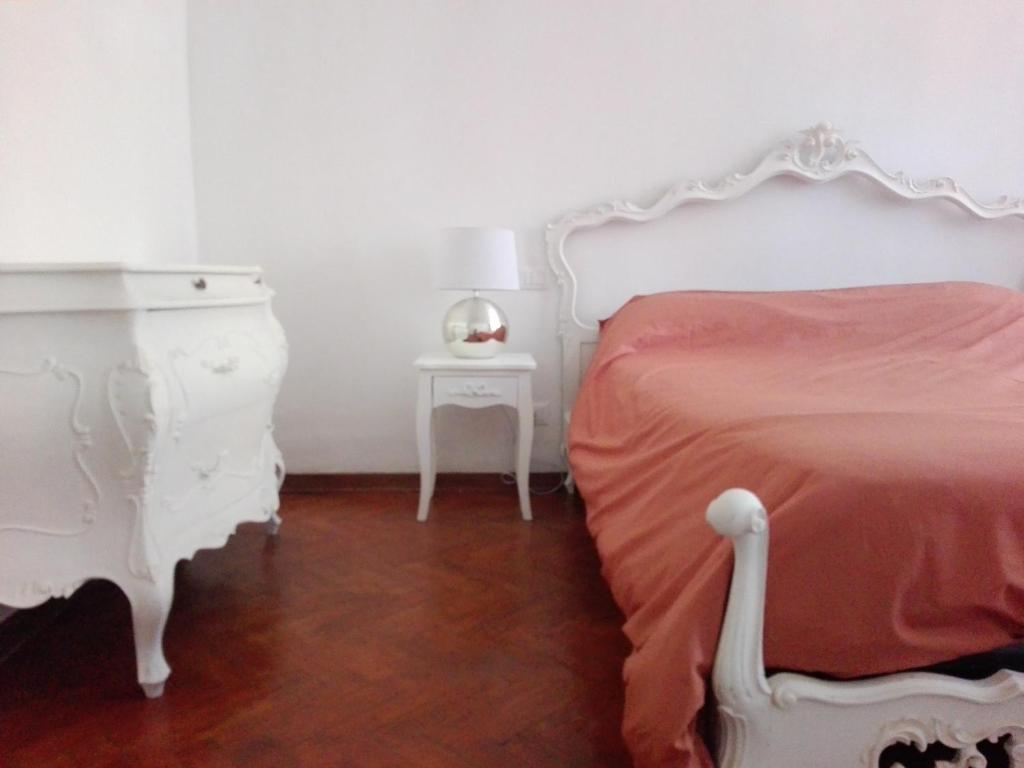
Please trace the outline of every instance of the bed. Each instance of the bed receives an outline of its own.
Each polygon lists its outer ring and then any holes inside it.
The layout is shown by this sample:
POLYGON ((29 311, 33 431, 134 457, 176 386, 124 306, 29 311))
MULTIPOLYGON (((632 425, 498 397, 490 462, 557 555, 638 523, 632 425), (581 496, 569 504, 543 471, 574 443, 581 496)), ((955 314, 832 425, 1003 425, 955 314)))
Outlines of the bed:
POLYGON ((609 584, 624 613, 633 651, 626 664, 625 736, 638 766, 878 766, 904 764, 894 749, 909 743, 928 765, 1024 766, 1024 674, 1003 668, 978 680, 913 670, 1010 645, 1024 637, 1024 504, 1019 471, 1024 448, 1024 296, 1012 288, 926 275, 927 281, 823 290, 703 291, 658 280, 649 293, 618 308, 599 330, 579 313, 579 278, 564 249, 569 235, 617 221, 654 222, 688 202, 734 200, 780 174, 818 182, 852 176, 876 183, 900 201, 944 198, 979 219, 1024 218, 1024 202, 1006 197, 990 205, 979 203, 948 177, 923 183, 885 170, 826 123, 772 149, 750 173, 676 185, 649 206, 615 202, 568 214, 548 229, 549 255, 561 287, 560 328, 569 458, 609 584))

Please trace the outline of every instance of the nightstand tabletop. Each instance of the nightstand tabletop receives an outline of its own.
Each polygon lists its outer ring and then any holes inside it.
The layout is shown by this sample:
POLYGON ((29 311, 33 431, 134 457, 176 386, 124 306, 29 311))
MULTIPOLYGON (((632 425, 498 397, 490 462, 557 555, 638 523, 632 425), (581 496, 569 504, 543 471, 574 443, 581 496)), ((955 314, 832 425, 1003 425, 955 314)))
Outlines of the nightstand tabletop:
POLYGON ((426 371, 433 370, 498 371, 531 371, 536 369, 537 365, 532 355, 528 353, 503 353, 490 358, 461 358, 443 354, 431 355, 422 355, 415 360, 414 364, 418 369, 426 371))

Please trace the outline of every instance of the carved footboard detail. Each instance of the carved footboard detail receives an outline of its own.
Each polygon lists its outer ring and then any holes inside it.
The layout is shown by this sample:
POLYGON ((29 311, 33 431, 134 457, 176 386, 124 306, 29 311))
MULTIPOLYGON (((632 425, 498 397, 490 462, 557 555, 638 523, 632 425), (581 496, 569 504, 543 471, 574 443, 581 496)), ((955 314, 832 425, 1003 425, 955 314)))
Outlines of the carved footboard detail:
MULTIPOLYGON (((934 761, 935 768, 989 768, 989 758, 983 751, 986 742, 1005 752, 1006 765, 1015 768, 1024 765, 1024 727, 995 728, 980 732, 967 732, 956 726, 936 720, 925 722, 914 720, 904 720, 885 725, 882 729, 878 743, 865 754, 863 766, 879 766, 884 752, 895 744, 909 744, 922 754, 932 745, 941 744, 956 753, 946 759, 938 759, 934 761)), ((906 768, 902 762, 892 762, 890 768, 906 768)))
POLYGON ((719 739, 717 761, 720 768, 819 768, 832 765, 865 768, 901 768, 902 764, 883 757, 886 750, 896 744, 911 744, 921 753, 931 744, 946 745, 945 755, 929 759, 933 768, 1024 768, 1024 674, 1004 670, 984 680, 975 681, 928 673, 905 673, 849 682, 827 681, 791 673, 766 676, 763 660, 763 628, 768 549, 768 519, 764 506, 752 492, 734 488, 720 495, 707 509, 707 520, 719 533, 734 540, 735 565, 713 673, 719 739), (1001 747, 1006 752, 1005 763, 988 759, 1001 747))

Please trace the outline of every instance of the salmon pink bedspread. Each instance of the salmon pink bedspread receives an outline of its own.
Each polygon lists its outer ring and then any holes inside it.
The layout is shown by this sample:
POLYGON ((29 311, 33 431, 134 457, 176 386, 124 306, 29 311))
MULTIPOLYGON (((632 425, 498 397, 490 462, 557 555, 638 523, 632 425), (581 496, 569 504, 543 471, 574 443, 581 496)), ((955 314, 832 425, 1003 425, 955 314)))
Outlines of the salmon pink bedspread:
POLYGON ((572 465, 611 590, 627 618, 625 629, 634 649, 625 666, 626 696, 624 732, 638 766, 710 766, 710 758, 695 729, 705 698, 731 573, 731 547, 704 522, 705 507, 720 492, 735 485, 757 492, 771 514, 766 630, 766 666, 846 677, 889 673, 997 648, 1024 636, 1024 295, 969 282, 785 293, 676 292, 634 299, 604 324, 597 352, 574 408, 569 439, 572 465))

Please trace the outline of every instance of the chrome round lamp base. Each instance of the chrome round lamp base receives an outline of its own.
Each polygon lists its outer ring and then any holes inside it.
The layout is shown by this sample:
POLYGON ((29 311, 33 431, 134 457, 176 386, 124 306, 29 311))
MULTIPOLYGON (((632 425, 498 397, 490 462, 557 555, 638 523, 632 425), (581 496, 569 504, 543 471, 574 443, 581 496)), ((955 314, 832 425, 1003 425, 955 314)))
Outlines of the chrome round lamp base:
POLYGON ((490 358, 505 350, 508 336, 508 321, 501 309, 488 299, 475 295, 453 305, 446 314, 443 324, 443 336, 448 349, 455 357, 472 358, 490 358))

